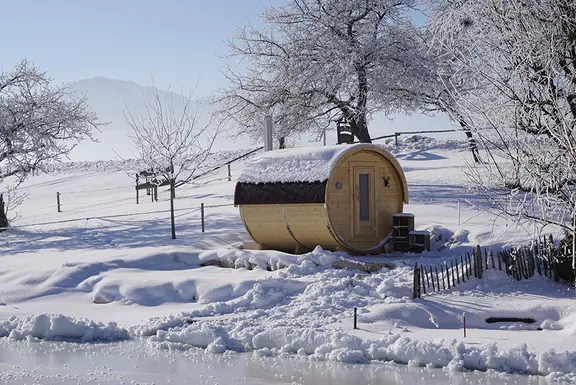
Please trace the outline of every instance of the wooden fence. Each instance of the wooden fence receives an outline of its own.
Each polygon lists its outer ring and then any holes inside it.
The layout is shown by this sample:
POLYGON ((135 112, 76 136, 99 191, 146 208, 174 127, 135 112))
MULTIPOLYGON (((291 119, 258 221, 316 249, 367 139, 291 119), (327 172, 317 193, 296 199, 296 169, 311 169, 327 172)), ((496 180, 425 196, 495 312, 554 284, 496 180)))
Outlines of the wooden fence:
POLYGON ((542 276, 552 278, 557 282, 561 280, 569 282, 574 281, 574 272, 572 268, 572 259, 571 250, 564 246, 555 246, 552 234, 547 237, 542 237, 528 245, 518 247, 505 250, 499 253, 501 257, 507 264, 508 268, 506 272, 516 280, 529 279, 537 273, 542 276))
POLYGON ((503 264, 503 259, 495 257, 491 250, 477 246, 472 251, 460 256, 436 265, 415 264, 414 268, 413 283, 413 298, 421 298, 422 295, 450 289, 473 278, 482 278, 483 272, 491 266, 492 270, 497 268, 501 270, 506 268, 503 264))
POLYGON ((478 246, 462 256, 434 265, 415 264, 413 279, 413 298, 420 298, 424 294, 430 294, 452 288, 473 278, 481 279, 485 270, 492 269, 497 269, 504 272, 516 280, 529 279, 537 273, 557 281, 563 280, 569 282, 573 282, 575 278, 575 273, 572 269, 572 257, 568 248, 555 246, 552 235, 538 239, 529 245, 503 250, 495 255, 491 250, 478 246))

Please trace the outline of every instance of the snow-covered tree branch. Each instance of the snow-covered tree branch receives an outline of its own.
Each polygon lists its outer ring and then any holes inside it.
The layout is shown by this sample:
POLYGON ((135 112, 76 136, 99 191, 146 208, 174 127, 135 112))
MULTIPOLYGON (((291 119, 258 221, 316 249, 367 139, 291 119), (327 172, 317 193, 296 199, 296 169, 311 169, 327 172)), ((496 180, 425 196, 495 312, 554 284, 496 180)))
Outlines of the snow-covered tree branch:
POLYGON ((528 3, 521 0, 437 1, 438 8, 431 25, 438 45, 451 54, 451 59, 457 67, 471 75, 472 81, 479 85, 477 92, 465 94, 452 90, 456 103, 454 112, 463 118, 482 143, 486 154, 486 166, 472 168, 470 173, 475 185, 489 197, 496 193, 507 198, 493 204, 497 209, 519 219, 526 218, 546 224, 555 224, 572 231, 576 212, 576 140, 575 136, 576 122, 576 4, 571 0, 548 0, 528 3))
POLYGON ((393 112, 405 107, 403 99, 394 97, 394 90, 401 86, 414 88, 426 71, 426 67, 414 53, 419 42, 416 30, 408 14, 415 2, 410 0, 289 0, 285 6, 268 7, 261 17, 265 27, 259 29, 249 25, 242 27, 235 38, 229 42, 231 62, 225 71, 230 85, 218 93, 216 100, 219 104, 220 116, 235 123, 242 133, 257 137, 261 135, 263 115, 270 112, 274 115, 276 129, 279 136, 291 136, 306 132, 320 133, 337 119, 343 118, 347 120, 354 135, 362 142, 371 142, 368 123, 374 112, 393 112))
POLYGON ((66 157, 79 142, 85 139, 93 139, 92 132, 101 125, 95 114, 90 112, 85 98, 75 96, 68 88, 54 86, 51 79, 43 72, 27 60, 22 60, 12 71, 0 73, 0 183, 20 183, 31 173, 36 170, 41 170, 48 164, 66 157))

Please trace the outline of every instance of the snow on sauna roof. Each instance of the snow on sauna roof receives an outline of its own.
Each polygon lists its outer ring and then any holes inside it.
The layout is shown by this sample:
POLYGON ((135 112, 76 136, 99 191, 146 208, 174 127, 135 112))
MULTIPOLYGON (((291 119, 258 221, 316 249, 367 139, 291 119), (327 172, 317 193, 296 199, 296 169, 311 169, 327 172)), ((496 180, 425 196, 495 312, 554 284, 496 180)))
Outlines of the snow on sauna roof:
POLYGON ((376 145, 356 144, 354 145, 343 145, 312 147, 307 147, 288 149, 269 151, 247 161, 238 181, 242 183, 271 183, 310 182, 322 182, 328 179, 339 158, 346 152, 358 146, 367 146, 376 147, 387 152, 382 146, 376 145))

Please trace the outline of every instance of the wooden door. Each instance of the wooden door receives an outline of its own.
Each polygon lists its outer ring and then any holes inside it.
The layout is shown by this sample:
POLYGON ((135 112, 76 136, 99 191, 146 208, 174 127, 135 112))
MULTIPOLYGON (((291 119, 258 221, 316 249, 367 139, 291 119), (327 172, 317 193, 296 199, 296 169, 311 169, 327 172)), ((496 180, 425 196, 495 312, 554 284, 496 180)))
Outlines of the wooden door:
POLYGON ((351 222, 353 228, 351 232, 353 242, 372 241, 376 238, 377 232, 376 224, 377 222, 375 216, 376 212, 375 207, 375 170, 374 166, 356 164, 351 167, 353 172, 351 173, 353 190, 352 205, 353 209, 352 211, 353 219, 351 222))

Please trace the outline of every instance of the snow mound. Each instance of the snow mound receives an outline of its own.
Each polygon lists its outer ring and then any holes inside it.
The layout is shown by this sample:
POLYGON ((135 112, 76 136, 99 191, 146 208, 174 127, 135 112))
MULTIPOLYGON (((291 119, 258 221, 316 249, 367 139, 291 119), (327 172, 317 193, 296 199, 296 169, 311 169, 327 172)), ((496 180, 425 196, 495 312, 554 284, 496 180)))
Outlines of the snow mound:
MULTIPOLYGON (((275 356, 286 353, 308 356, 310 360, 316 360, 349 363, 368 363, 374 361, 389 361, 416 366, 445 367, 455 371, 476 370, 492 370, 510 373, 525 373, 537 375, 549 375, 570 374, 576 372, 576 352, 557 352, 552 349, 539 354, 530 352, 525 344, 514 348, 500 350, 494 345, 483 347, 468 346, 455 340, 438 339, 431 341, 414 340, 399 334, 393 334, 377 339, 366 339, 340 331, 332 332, 322 331, 315 328, 299 328, 284 326, 263 329, 254 334, 248 333, 231 332, 225 327, 203 323, 194 323, 186 327, 180 327, 167 331, 160 331, 149 339, 149 343, 155 347, 167 349, 188 349, 192 347, 200 347, 211 353, 222 353, 227 350, 240 352, 253 350, 257 356, 275 356)), ((242 327, 248 327, 247 323, 242 323, 242 327)))
POLYGON ((129 339, 129 335, 126 329, 118 327, 116 323, 112 322, 105 324, 81 318, 75 318, 69 317, 59 314, 40 314, 21 318, 11 316, 8 320, 0 321, 0 337, 7 337, 10 339, 18 341, 33 338, 56 341, 67 340, 73 340, 82 342, 103 341, 116 341, 129 339))

